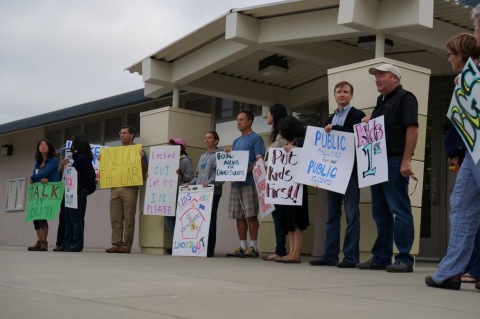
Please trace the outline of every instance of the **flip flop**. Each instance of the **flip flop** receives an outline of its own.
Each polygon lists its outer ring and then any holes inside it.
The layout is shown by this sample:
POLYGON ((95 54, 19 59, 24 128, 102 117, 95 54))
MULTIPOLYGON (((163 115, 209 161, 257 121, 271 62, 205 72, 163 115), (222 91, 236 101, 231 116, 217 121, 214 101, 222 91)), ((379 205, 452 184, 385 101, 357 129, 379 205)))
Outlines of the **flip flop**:
POLYGON ((476 283, 477 280, 469 274, 467 273, 461 276, 461 282, 464 283, 476 283))
POLYGON ((267 261, 274 261, 278 258, 280 258, 282 257, 275 254, 273 254, 271 255, 262 257, 261 259, 267 261))
POLYGON ((301 263, 301 258, 296 259, 284 258, 278 258, 280 259, 276 259, 275 261, 281 263, 301 263))

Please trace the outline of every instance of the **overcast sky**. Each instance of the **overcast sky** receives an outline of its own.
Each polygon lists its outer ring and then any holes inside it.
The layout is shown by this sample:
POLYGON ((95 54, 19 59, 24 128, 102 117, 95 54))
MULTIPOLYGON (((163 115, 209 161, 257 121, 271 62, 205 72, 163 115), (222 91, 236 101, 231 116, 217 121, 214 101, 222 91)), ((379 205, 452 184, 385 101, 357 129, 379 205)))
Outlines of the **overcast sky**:
POLYGON ((0 124, 143 88, 141 76, 124 71, 125 68, 207 23, 221 16, 233 8, 242 8, 279 1, 277 0, 87 0, 0 0, 0 124))

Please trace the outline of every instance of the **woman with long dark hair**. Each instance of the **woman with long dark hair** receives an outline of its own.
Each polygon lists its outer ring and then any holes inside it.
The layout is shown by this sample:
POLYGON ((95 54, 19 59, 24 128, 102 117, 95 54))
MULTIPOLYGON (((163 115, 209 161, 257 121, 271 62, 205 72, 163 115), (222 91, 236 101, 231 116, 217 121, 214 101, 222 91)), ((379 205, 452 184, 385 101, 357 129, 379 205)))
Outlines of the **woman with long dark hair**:
MULTIPOLYGON (((271 125, 272 127, 271 133, 269 139, 269 148, 282 148, 288 143, 279 133, 279 129, 278 124, 281 119, 287 117, 288 115, 287 111, 285 106, 281 104, 275 104, 270 106, 268 115, 267 116, 267 124, 271 125)), ((285 231, 281 226, 279 214, 277 210, 272 212, 272 216, 274 223, 275 235, 276 241, 276 245, 274 253, 268 256, 262 257, 263 260, 269 261, 273 261, 278 258, 286 255, 286 247, 285 249, 286 242, 285 231)), ((268 149, 266 153, 265 161, 267 161, 268 155, 268 149)))
POLYGON ((62 247, 59 251, 74 252, 82 252, 84 244, 84 234, 85 216, 87 201, 87 195, 93 191, 92 189, 95 182, 95 172, 92 163, 93 155, 91 151, 90 143, 85 135, 80 133, 73 138, 71 148, 73 163, 72 167, 77 171, 77 208, 65 207, 65 238, 62 247))
MULTIPOLYGON (((34 183, 38 182, 45 183, 58 181, 58 173, 57 171, 59 163, 54 146, 46 139, 41 139, 37 144, 36 148, 34 169, 30 178, 30 183, 34 183)), ((34 226, 37 236, 37 241, 35 245, 28 247, 28 251, 48 251, 48 245, 47 239, 48 235, 48 224, 47 220, 33 220, 34 226)))

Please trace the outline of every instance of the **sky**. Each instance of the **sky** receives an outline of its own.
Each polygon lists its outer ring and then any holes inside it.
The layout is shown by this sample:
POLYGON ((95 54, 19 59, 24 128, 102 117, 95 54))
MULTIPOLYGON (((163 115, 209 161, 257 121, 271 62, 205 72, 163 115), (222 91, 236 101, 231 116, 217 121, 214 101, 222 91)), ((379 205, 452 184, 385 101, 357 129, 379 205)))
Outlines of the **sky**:
POLYGON ((126 68, 178 39, 226 13, 233 8, 242 8, 276 2, 280 0, 88 0, 0 0, 0 124, 7 123, 17 120, 143 88, 144 86, 140 75, 125 71, 126 68))

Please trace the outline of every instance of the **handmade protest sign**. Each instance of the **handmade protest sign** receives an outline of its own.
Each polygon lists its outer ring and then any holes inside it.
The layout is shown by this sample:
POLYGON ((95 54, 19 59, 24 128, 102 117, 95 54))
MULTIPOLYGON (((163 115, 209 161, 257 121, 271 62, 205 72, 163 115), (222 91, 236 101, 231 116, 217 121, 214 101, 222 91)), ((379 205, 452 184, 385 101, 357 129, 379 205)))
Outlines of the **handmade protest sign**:
POLYGON ((39 182, 28 185, 26 217, 24 221, 28 222, 34 220, 53 220, 57 218, 60 207, 64 194, 64 182, 57 182, 41 183, 39 182))
POLYGON ((172 255, 177 256, 195 256, 206 257, 207 253, 207 249, 212 206, 213 198, 214 186, 210 185, 206 187, 199 185, 192 185, 188 187, 180 187, 177 205, 176 221, 173 242, 172 255))
POLYGON ((467 62, 459 78, 459 83, 455 88, 447 114, 447 116, 461 137, 467 149, 470 153, 474 162, 477 163, 480 158, 480 149, 478 136, 480 133, 480 110, 479 106, 480 100, 480 73, 476 66, 470 58, 467 62))
POLYGON ((359 188, 365 187, 376 184, 388 181, 388 165, 386 143, 386 138, 384 120, 384 115, 370 120, 368 123, 361 123, 354 125, 354 131, 355 145, 357 164, 357 169, 359 188))
POLYGON ((143 180, 141 164, 141 157, 139 153, 142 147, 140 144, 133 145, 103 148, 100 151, 101 156, 100 167, 100 188, 107 188, 143 185, 143 180))
POLYGON ((287 153, 283 148, 270 148, 268 156, 268 167, 266 173, 267 182, 266 189, 266 202, 271 204, 294 205, 302 205, 303 195, 303 186, 293 180, 296 173, 302 149, 300 148, 293 148, 287 153))
POLYGON ((296 182, 321 188, 344 194, 346 190, 352 172, 354 161, 354 140, 353 133, 342 132, 333 130, 328 133, 325 132, 323 128, 308 126, 302 152, 302 155, 299 161, 296 175, 294 179, 296 182))
POLYGON ((256 161, 252 172, 257 192, 259 202, 260 216, 263 218, 275 210, 275 208, 273 204, 266 203, 265 199, 266 197, 267 184, 266 181, 266 173, 263 160, 261 158, 256 161))
POLYGON ((174 216, 175 214, 178 177, 176 171, 179 167, 180 157, 180 145, 172 146, 155 146, 150 148, 149 156, 148 175, 146 183, 146 188, 143 213, 147 215, 153 215, 174 216))
POLYGON ((78 173, 74 167, 67 167, 64 171, 63 177, 64 181, 65 189, 65 207, 77 209, 78 207, 78 196, 77 192, 78 182, 78 173))
MULTIPOLYGON (((93 155, 92 164, 95 171, 96 176, 96 180, 99 180, 100 162, 97 157, 100 155, 100 150, 105 147, 105 146, 93 144, 90 144, 91 150, 93 155)), ((71 139, 66 141, 65 150, 65 158, 69 159, 71 164, 72 163, 73 163, 71 148, 72 143, 71 139)))
POLYGON ((221 151, 216 153, 216 174, 215 181, 245 181, 246 179, 248 166, 249 152, 247 151, 235 151, 225 152, 221 151))

